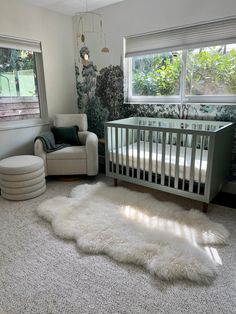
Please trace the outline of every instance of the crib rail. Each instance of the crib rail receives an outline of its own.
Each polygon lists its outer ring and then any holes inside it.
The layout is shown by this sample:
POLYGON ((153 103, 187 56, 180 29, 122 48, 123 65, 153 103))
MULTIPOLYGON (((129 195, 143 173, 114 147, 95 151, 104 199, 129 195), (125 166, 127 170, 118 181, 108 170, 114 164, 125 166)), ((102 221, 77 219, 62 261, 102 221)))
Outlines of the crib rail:
POLYGON ((210 202, 212 195, 211 186, 215 139, 218 131, 223 130, 226 126, 225 122, 210 123, 205 121, 202 123, 194 121, 185 120, 140 118, 132 118, 118 121, 108 122, 105 125, 106 151, 106 174, 115 178, 128 181, 180 195, 188 197, 205 202, 210 202))

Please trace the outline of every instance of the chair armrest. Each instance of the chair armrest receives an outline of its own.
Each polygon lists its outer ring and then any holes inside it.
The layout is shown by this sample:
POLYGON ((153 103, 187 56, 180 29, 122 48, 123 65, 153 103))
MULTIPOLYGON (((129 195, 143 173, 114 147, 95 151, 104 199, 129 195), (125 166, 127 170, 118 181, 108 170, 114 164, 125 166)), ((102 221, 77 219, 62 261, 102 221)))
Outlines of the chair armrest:
POLYGON ((87 160, 87 174, 92 176, 98 174, 98 139, 96 134, 88 131, 81 131, 83 132, 78 132, 79 138, 81 142, 81 144, 86 146, 87 160))
POLYGON ((37 139, 34 143, 34 155, 39 157, 43 159, 44 163, 45 172, 45 176, 47 176, 47 171, 46 156, 46 152, 44 151, 42 141, 39 139, 37 139))
POLYGON ((88 136, 91 132, 87 131, 80 131, 79 130, 78 135, 80 142, 82 145, 86 145, 86 141, 88 136))

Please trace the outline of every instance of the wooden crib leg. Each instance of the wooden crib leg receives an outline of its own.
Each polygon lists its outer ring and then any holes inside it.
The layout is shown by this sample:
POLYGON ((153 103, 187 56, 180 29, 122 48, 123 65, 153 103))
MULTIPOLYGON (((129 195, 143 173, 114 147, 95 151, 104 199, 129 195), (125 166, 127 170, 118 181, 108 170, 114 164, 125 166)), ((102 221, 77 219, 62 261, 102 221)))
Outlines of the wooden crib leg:
POLYGON ((202 209, 204 213, 207 213, 208 209, 208 203, 203 203, 202 205, 202 209))
POLYGON ((114 185, 115 187, 118 186, 118 180, 116 179, 114 179, 114 185))

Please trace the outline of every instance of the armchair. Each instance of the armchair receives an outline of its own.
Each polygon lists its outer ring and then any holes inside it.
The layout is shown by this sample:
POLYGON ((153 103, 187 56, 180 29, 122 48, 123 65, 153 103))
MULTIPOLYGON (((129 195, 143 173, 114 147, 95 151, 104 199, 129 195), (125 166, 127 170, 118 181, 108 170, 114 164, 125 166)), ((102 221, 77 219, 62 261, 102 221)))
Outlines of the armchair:
POLYGON ((92 176, 97 175, 98 171, 98 139, 95 133, 87 131, 88 126, 87 123, 87 114, 56 114, 54 120, 54 126, 59 127, 66 127, 78 125, 79 129, 78 133, 79 139, 82 145, 78 146, 71 146, 58 150, 48 153, 44 151, 42 141, 39 139, 36 140, 34 144, 34 151, 35 155, 40 157, 44 160, 45 170, 46 175, 62 175, 85 174, 92 176))

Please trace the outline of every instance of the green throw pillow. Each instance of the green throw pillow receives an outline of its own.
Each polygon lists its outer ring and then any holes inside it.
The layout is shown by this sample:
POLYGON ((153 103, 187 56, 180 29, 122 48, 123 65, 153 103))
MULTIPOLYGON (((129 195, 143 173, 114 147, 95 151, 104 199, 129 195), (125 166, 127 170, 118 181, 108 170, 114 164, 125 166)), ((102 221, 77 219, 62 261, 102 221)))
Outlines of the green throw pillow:
POLYGON ((61 144, 63 143, 73 145, 71 146, 81 145, 78 135, 78 130, 79 130, 78 126, 74 126, 70 127, 52 127, 51 130, 54 135, 55 139, 55 141, 57 144, 61 144))

